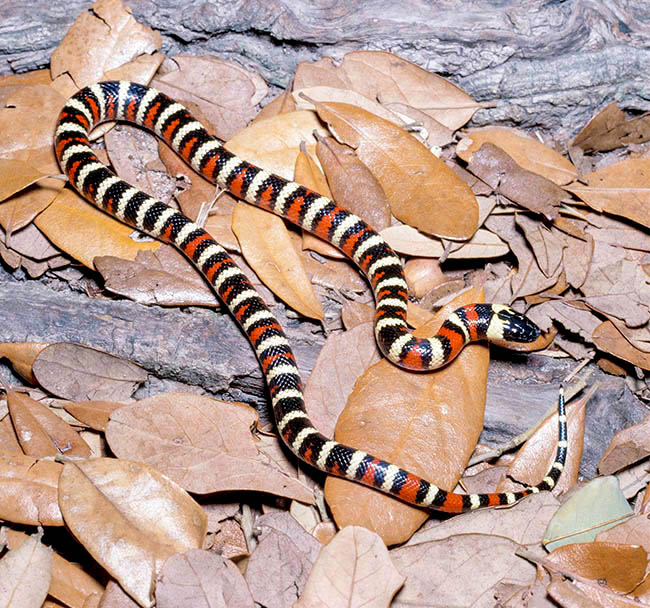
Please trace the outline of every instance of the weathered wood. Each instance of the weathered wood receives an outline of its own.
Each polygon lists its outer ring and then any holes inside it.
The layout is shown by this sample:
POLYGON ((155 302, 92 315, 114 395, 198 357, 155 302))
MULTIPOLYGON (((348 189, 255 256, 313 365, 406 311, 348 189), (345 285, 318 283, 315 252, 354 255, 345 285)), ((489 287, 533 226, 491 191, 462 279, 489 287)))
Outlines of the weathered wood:
MULTIPOLYGON (((324 5, 306 0, 235 0, 227 2, 196 0, 125 0, 138 20, 162 32, 165 53, 211 54, 237 62, 260 73, 270 84, 286 87, 299 61, 315 60, 327 55, 339 59, 346 51, 358 49, 390 50, 428 69, 451 78, 477 100, 493 106, 478 111, 473 125, 504 123, 574 135, 597 110, 615 99, 625 108, 650 110, 650 85, 646 67, 650 62, 650 6, 645 0, 575 1, 565 2, 498 0, 433 2, 380 0, 370 3, 365 0, 334 0, 324 5)), ((17 2, 0 2, 0 74, 47 66, 50 55, 78 14, 92 3, 85 0, 17 2)))

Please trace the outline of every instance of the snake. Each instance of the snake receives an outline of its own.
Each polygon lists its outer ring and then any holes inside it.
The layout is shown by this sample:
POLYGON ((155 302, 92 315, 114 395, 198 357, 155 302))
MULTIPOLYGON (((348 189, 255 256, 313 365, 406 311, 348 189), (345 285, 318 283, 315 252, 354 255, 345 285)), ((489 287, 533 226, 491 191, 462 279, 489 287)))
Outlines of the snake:
POLYGON ((374 229, 327 197, 256 166, 228 151, 183 105, 151 87, 128 81, 105 81, 81 89, 66 102, 59 115, 54 138, 56 156, 71 185, 86 199, 121 221, 153 237, 175 245, 197 267, 246 334, 262 367, 278 432, 290 450, 302 460, 322 471, 370 486, 414 505, 452 514, 484 507, 514 504, 526 496, 555 488, 565 464, 567 449, 567 418, 563 396, 558 401, 558 438, 555 459, 541 483, 513 492, 478 494, 452 493, 390 462, 321 434, 309 419, 305 406, 304 388, 294 354, 279 322, 231 257, 202 227, 174 208, 123 181, 97 158, 89 143, 89 132, 104 121, 125 121, 150 130, 169 145, 196 172, 238 198, 280 216, 338 247, 362 270, 373 290, 376 304, 375 335, 381 352, 394 364, 413 371, 435 370, 451 362, 468 343, 483 340, 502 346, 536 341, 541 331, 528 317, 503 304, 471 304, 455 310, 444 322, 436 335, 428 338, 413 337, 406 322, 408 291, 400 258, 374 229))

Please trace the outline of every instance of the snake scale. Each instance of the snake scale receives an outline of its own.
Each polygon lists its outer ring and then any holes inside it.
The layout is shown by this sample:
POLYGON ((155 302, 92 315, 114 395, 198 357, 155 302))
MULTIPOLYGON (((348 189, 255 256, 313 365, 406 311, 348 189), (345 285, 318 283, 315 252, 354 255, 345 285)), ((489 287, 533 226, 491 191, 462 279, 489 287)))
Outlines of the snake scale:
POLYGON ((97 206, 126 223, 154 237, 175 245, 197 266, 246 333, 254 349, 267 382, 278 431, 292 452, 317 469, 371 486, 413 504, 451 513, 498 505, 511 505, 527 495, 554 488, 563 468, 567 451, 567 424, 563 397, 559 401, 558 443, 555 461, 541 483, 513 493, 456 495, 393 464, 322 435, 313 426, 305 410, 302 381, 288 341, 277 320, 238 267, 206 231, 183 214, 121 180, 96 157, 89 144, 88 133, 99 123, 112 120, 131 122, 151 130, 171 146, 195 171, 241 199, 281 216, 337 246, 359 266, 371 284, 376 298, 376 339, 384 355, 395 364, 411 370, 433 370, 449 363, 469 341, 486 340, 499 344, 535 341, 540 331, 529 319, 506 306, 483 304, 468 305, 453 312, 433 338, 416 338, 409 332, 406 322, 408 293, 400 259, 380 236, 361 219, 319 194, 248 163, 226 150, 183 106, 155 89, 125 81, 108 81, 86 87, 69 99, 60 113, 55 136, 56 153, 61 167, 74 187, 97 206))

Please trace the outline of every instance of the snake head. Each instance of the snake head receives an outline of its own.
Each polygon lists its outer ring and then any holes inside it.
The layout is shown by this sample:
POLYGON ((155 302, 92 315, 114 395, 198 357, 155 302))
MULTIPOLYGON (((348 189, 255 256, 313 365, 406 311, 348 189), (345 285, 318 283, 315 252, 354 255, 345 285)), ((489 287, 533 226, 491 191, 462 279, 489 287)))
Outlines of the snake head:
POLYGON ((521 344, 530 343, 536 341, 542 333, 538 326, 524 315, 507 306, 502 306, 494 305, 493 310, 494 314, 490 322, 488 329, 488 339, 494 344, 506 346, 512 348, 513 344, 521 344))

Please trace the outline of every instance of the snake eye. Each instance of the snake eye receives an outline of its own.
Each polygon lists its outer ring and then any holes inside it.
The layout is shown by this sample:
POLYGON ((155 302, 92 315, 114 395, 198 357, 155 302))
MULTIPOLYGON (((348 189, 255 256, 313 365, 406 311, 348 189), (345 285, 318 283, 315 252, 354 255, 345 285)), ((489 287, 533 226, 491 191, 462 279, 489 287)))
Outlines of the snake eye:
POLYGON ((541 332, 537 325, 524 315, 509 308, 504 308, 496 314, 503 324, 503 341, 525 343, 533 342, 540 336, 541 332))

